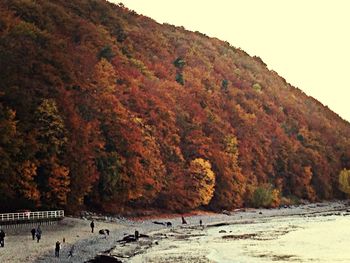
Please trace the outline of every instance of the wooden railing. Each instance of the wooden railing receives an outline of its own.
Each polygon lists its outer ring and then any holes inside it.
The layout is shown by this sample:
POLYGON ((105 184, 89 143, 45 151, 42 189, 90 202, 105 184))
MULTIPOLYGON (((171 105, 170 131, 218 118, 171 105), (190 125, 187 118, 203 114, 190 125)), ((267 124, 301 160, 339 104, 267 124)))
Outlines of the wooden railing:
POLYGON ((3 223, 19 222, 38 221, 52 220, 56 220, 64 218, 64 210, 57 210, 55 211, 43 211, 29 212, 7 213, 0 214, 0 224, 3 223))

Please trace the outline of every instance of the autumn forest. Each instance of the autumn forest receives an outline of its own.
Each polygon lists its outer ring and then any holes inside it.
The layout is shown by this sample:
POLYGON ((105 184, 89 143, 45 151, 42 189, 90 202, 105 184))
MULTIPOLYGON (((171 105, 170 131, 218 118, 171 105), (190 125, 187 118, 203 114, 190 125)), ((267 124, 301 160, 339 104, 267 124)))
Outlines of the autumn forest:
POLYGON ((199 208, 215 211, 242 207, 259 206, 273 207, 302 200, 315 201, 347 197, 339 189, 339 173, 344 169, 350 169, 350 124, 313 98, 308 96, 273 71, 258 57, 254 57, 224 41, 168 24, 160 24, 125 7, 102 0, 2 0, 0 4, 0 211, 15 211, 21 209, 50 209, 63 208, 72 213, 85 209, 114 213, 149 208, 171 211, 186 211, 199 208))

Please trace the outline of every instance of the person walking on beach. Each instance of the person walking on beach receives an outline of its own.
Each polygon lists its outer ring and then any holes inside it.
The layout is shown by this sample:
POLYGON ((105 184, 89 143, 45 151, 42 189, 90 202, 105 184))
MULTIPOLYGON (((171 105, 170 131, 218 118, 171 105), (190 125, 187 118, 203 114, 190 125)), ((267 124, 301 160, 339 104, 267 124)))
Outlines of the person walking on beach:
POLYGON ((35 240, 36 229, 34 228, 32 228, 31 231, 32 236, 32 240, 35 240))
POLYGON ((0 246, 3 247, 4 247, 4 240, 6 235, 4 231, 1 229, 0 232, 0 246))
POLYGON ((59 257, 60 246, 60 242, 58 241, 57 240, 55 247, 55 257, 59 257))
POLYGON ((95 225, 93 219, 90 224, 92 234, 94 231, 94 229, 95 225))
POLYGON ((36 230, 36 234, 37 242, 38 244, 41 238, 42 232, 42 231, 39 225, 36 230))
POLYGON ((69 251, 68 258, 71 257, 73 257, 73 255, 75 247, 73 244, 71 248, 69 251))
POLYGON ((184 217, 182 215, 181 219, 182 217, 182 224, 187 224, 187 223, 184 217))

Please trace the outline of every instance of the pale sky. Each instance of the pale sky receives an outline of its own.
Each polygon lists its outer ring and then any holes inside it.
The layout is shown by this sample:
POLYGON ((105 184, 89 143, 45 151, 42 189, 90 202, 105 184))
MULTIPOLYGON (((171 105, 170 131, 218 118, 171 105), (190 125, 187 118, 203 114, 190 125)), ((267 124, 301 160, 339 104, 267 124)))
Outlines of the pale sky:
POLYGON ((252 55, 260 56, 269 68, 276 71, 290 83, 321 102, 337 113, 343 118, 350 121, 350 29, 350 0, 195 0, 111 0, 116 3, 122 2, 125 6, 139 13, 152 18, 160 23, 164 22, 178 26, 183 26, 188 30, 201 32, 228 42, 235 47, 239 47, 252 55))

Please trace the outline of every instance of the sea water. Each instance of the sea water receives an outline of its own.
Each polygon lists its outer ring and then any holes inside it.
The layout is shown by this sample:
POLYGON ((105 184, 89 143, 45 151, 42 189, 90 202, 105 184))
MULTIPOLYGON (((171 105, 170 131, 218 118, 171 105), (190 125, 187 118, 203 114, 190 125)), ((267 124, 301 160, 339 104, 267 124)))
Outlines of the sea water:
POLYGON ((313 262, 328 263, 339 262, 346 263, 350 262, 350 216, 342 215, 339 211, 338 215, 333 214, 329 216, 321 215, 317 216, 311 215, 281 216, 261 218, 253 218, 242 221, 236 221, 231 224, 219 227, 188 228, 178 228, 173 231, 168 229, 167 238, 160 240, 159 244, 151 248, 145 252, 134 257, 128 262, 137 263, 175 263, 188 262, 205 263, 261 263, 272 262, 276 263, 283 262, 313 262), (176 238, 173 233, 177 233, 187 238, 176 238))
POLYGON ((207 257, 212 262, 228 263, 239 262, 245 263, 282 262, 350 262, 350 216, 334 216, 304 217, 285 217, 271 218, 251 224, 238 224, 216 228, 208 229, 208 235, 199 242, 207 249, 207 257))

